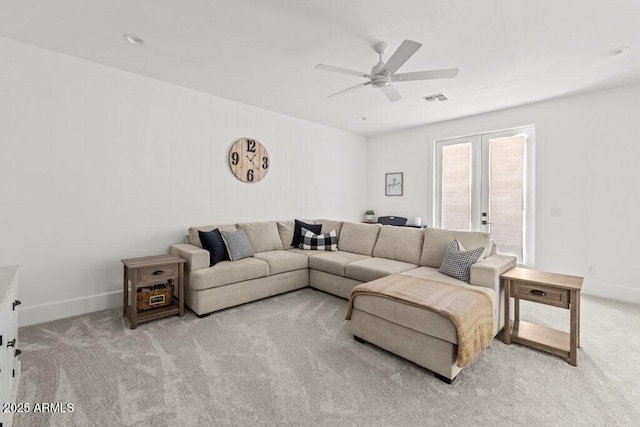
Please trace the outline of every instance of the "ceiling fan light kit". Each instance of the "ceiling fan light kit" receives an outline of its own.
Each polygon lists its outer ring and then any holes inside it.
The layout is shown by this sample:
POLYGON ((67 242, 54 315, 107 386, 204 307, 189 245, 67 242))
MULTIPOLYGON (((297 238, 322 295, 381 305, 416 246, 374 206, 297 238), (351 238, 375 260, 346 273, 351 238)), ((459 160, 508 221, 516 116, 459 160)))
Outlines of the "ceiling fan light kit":
MULTIPOLYGON (((396 74, 396 71, 410 59, 423 44, 409 40, 404 40, 398 48, 385 63, 382 59, 382 55, 387 51, 389 45, 385 42, 379 42, 373 45, 373 48, 379 56, 379 62, 373 66, 370 73, 366 73, 329 65, 319 64, 315 66, 316 69, 361 77, 369 79, 368 81, 346 89, 328 96, 328 98, 354 90, 358 88, 370 85, 372 87, 381 89, 383 93, 389 101, 393 102, 402 98, 400 94, 392 84, 394 82, 415 81, 448 78, 452 78, 456 76, 458 72, 457 68, 404 73, 396 74)), ((441 94, 444 99, 437 99, 441 101, 448 99, 441 94)))

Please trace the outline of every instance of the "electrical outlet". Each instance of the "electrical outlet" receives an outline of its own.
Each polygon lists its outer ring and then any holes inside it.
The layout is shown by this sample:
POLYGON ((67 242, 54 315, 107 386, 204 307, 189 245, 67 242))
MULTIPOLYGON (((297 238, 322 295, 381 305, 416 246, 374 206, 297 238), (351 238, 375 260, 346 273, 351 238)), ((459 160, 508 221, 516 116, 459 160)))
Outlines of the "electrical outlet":
POLYGON ((550 211, 550 215, 556 217, 561 217, 562 213, 561 209, 559 208, 551 208, 550 211))

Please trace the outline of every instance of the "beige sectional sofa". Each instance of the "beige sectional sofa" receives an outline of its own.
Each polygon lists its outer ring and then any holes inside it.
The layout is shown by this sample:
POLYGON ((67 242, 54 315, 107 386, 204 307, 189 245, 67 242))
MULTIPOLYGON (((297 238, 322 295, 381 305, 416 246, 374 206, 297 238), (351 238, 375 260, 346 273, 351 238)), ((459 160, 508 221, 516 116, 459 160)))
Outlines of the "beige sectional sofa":
MULTIPOLYGON (((215 311, 308 286, 348 299, 353 288, 359 284, 397 273, 478 289, 490 296, 494 310, 494 335, 503 327, 501 274, 515 266, 515 257, 497 254, 486 233, 474 232, 458 232, 433 228, 421 229, 318 219, 302 221, 311 224, 322 224, 322 234, 335 229, 338 235, 338 251, 303 250, 291 247, 294 230, 294 221, 270 221, 213 226, 193 227, 189 229, 188 243, 174 244, 170 252, 186 259, 185 276, 185 302, 196 314, 203 316, 215 311), (216 229, 231 231, 243 228, 250 242, 255 256, 234 261, 224 261, 209 267, 209 252, 203 248, 197 232, 216 229), (469 284, 438 272, 448 245, 455 238, 467 249, 485 247, 485 255, 471 267, 471 279, 469 284)), ((451 355, 456 343, 451 322, 433 313, 426 314, 428 318, 417 327, 415 321, 406 321, 406 315, 380 317, 380 313, 393 309, 363 298, 354 305, 354 316, 367 317, 367 322, 354 322, 361 330, 352 330, 354 334, 430 369, 446 379, 453 379, 459 371, 455 366, 455 355, 451 355), (407 339, 416 340, 440 351, 425 351, 412 343, 406 352, 396 350, 399 331, 405 333, 407 339), (435 359, 434 363, 424 362, 425 355, 435 359), (417 352, 423 356, 412 357, 417 352)))

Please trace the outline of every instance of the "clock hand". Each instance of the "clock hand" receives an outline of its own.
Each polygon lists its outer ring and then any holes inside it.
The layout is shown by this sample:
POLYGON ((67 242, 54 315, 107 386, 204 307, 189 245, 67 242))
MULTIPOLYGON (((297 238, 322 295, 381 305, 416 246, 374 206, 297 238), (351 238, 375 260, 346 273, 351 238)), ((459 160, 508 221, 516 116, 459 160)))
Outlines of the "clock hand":
POLYGON ((254 160, 256 156, 256 155, 255 153, 253 157, 249 157, 248 155, 246 156, 254 166, 254 168, 255 166, 257 170, 258 168, 256 164, 255 164, 254 160))

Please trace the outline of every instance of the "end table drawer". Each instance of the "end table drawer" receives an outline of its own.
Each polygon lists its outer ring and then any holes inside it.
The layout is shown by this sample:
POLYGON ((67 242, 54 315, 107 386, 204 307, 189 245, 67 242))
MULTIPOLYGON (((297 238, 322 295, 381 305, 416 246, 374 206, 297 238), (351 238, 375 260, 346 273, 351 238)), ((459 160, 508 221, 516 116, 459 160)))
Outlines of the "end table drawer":
POLYGON ((170 279, 176 279, 178 275, 178 264, 168 264, 159 266, 147 267, 141 268, 137 270, 138 276, 138 284, 152 283, 158 282, 162 282, 166 281, 170 279))
POLYGON ((569 291, 564 289, 559 289, 542 285, 518 282, 512 282, 511 287, 511 297, 538 302, 563 308, 569 308, 569 291))

